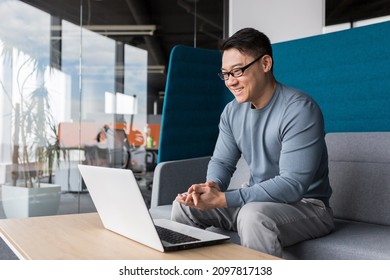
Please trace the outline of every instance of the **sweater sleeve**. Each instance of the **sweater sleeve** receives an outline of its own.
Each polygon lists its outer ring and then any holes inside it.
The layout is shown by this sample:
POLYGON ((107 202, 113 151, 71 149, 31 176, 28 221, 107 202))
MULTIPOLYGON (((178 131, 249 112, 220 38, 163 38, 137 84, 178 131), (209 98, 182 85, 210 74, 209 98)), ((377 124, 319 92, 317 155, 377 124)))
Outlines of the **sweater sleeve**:
POLYGON ((221 115, 219 126, 219 135, 215 147, 213 155, 210 161, 208 166, 207 177, 207 181, 212 181, 218 183, 222 191, 226 191, 229 185, 231 178, 233 174, 236 169, 236 165, 241 155, 241 152, 238 147, 233 135, 228 119, 227 115, 229 110, 229 106, 227 106, 221 115))

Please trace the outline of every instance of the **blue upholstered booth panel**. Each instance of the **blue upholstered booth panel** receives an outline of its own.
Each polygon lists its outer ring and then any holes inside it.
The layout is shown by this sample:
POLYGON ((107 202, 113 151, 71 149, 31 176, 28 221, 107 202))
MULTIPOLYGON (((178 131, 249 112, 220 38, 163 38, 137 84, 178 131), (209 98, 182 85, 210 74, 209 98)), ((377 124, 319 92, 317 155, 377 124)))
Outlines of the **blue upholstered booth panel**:
POLYGON ((386 22, 339 32, 311 37, 282 43, 274 44, 275 75, 277 79, 286 84, 303 90, 313 97, 319 104, 322 109, 325 119, 326 132, 357 132, 390 131, 390 22, 386 22))
MULTIPOLYGON (((390 131, 390 21, 369 26, 296 40, 274 44, 274 72, 278 81, 305 91, 317 101, 324 114, 326 132, 373 132, 390 131)), ((162 120, 159 156, 159 162, 212 155, 218 132, 219 117, 225 105, 233 98, 217 75, 221 65, 221 55, 220 51, 178 46, 172 51, 169 65, 162 120)))
POLYGON ((219 51, 188 47, 184 46, 176 46, 171 53, 169 65, 163 110, 160 136, 159 153, 159 162, 205 156, 211 155, 213 151, 218 134, 218 125, 221 113, 224 107, 233 97, 227 90, 223 82, 218 78, 217 74, 220 70, 221 64, 221 54, 219 51))

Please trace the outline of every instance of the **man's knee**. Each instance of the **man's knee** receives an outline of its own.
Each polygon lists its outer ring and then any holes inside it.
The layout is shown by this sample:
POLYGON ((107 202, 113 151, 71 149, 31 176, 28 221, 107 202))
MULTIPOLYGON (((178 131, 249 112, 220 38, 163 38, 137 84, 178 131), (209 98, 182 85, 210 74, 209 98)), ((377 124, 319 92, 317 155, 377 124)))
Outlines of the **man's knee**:
POLYGON ((266 203, 248 203, 242 207, 239 213, 237 220, 237 225, 238 231, 240 235, 243 239, 247 238, 251 239, 263 234, 265 230, 267 232, 271 231, 273 232, 277 231, 275 223, 269 216, 268 213, 269 211, 266 203))
POLYGON ((281 255, 281 247, 278 239, 279 231, 274 220, 270 216, 270 209, 273 206, 268 203, 260 202, 256 202, 254 203, 249 203, 243 206, 240 211, 238 216, 237 223, 238 232, 240 236, 242 245, 256 250, 279 256, 281 255))
POLYGON ((188 206, 186 206, 178 202, 174 201, 172 205, 171 218, 171 220, 184 224, 190 225, 193 226, 198 226, 195 221, 197 220, 197 216, 196 211, 194 213, 194 209, 188 206))
POLYGON ((185 216, 184 212, 182 208, 182 205, 176 201, 173 201, 172 205, 171 216, 171 220, 183 223, 183 217, 185 216))
POLYGON ((246 224, 250 225, 258 222, 262 222, 271 221, 270 217, 273 211, 273 203, 263 202, 252 202, 254 203, 249 203, 244 205, 241 209, 238 215, 238 222, 242 225, 246 225, 246 224))

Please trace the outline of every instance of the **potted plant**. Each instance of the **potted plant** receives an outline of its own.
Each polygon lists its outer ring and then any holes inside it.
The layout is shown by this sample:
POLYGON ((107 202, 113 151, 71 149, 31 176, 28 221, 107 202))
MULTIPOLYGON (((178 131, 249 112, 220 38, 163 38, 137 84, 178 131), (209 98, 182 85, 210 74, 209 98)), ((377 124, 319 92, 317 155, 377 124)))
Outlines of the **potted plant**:
POLYGON ((45 86, 44 74, 46 67, 30 57, 24 56, 17 72, 16 82, 18 96, 8 95, 12 105, 12 154, 11 181, 2 186, 2 202, 6 218, 48 215, 57 214, 60 201, 61 187, 52 183, 52 177, 54 162, 59 159, 60 152, 55 121, 52 115, 49 100, 49 92, 45 86))

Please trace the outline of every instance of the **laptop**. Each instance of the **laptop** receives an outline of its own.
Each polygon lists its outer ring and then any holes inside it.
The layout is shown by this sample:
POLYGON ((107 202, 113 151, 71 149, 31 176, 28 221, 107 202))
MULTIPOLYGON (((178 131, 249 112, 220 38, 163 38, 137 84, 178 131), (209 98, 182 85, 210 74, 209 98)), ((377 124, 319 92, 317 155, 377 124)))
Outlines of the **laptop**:
POLYGON ((105 228, 135 241, 162 252, 172 251, 197 247, 221 243, 229 239, 229 237, 221 234, 193 227, 165 219, 152 219, 136 179, 132 171, 128 169, 122 169, 84 165, 78 165, 80 172, 103 224, 105 228), (172 240, 178 236, 180 240, 172 240), (167 237, 162 237, 165 233, 167 237))

